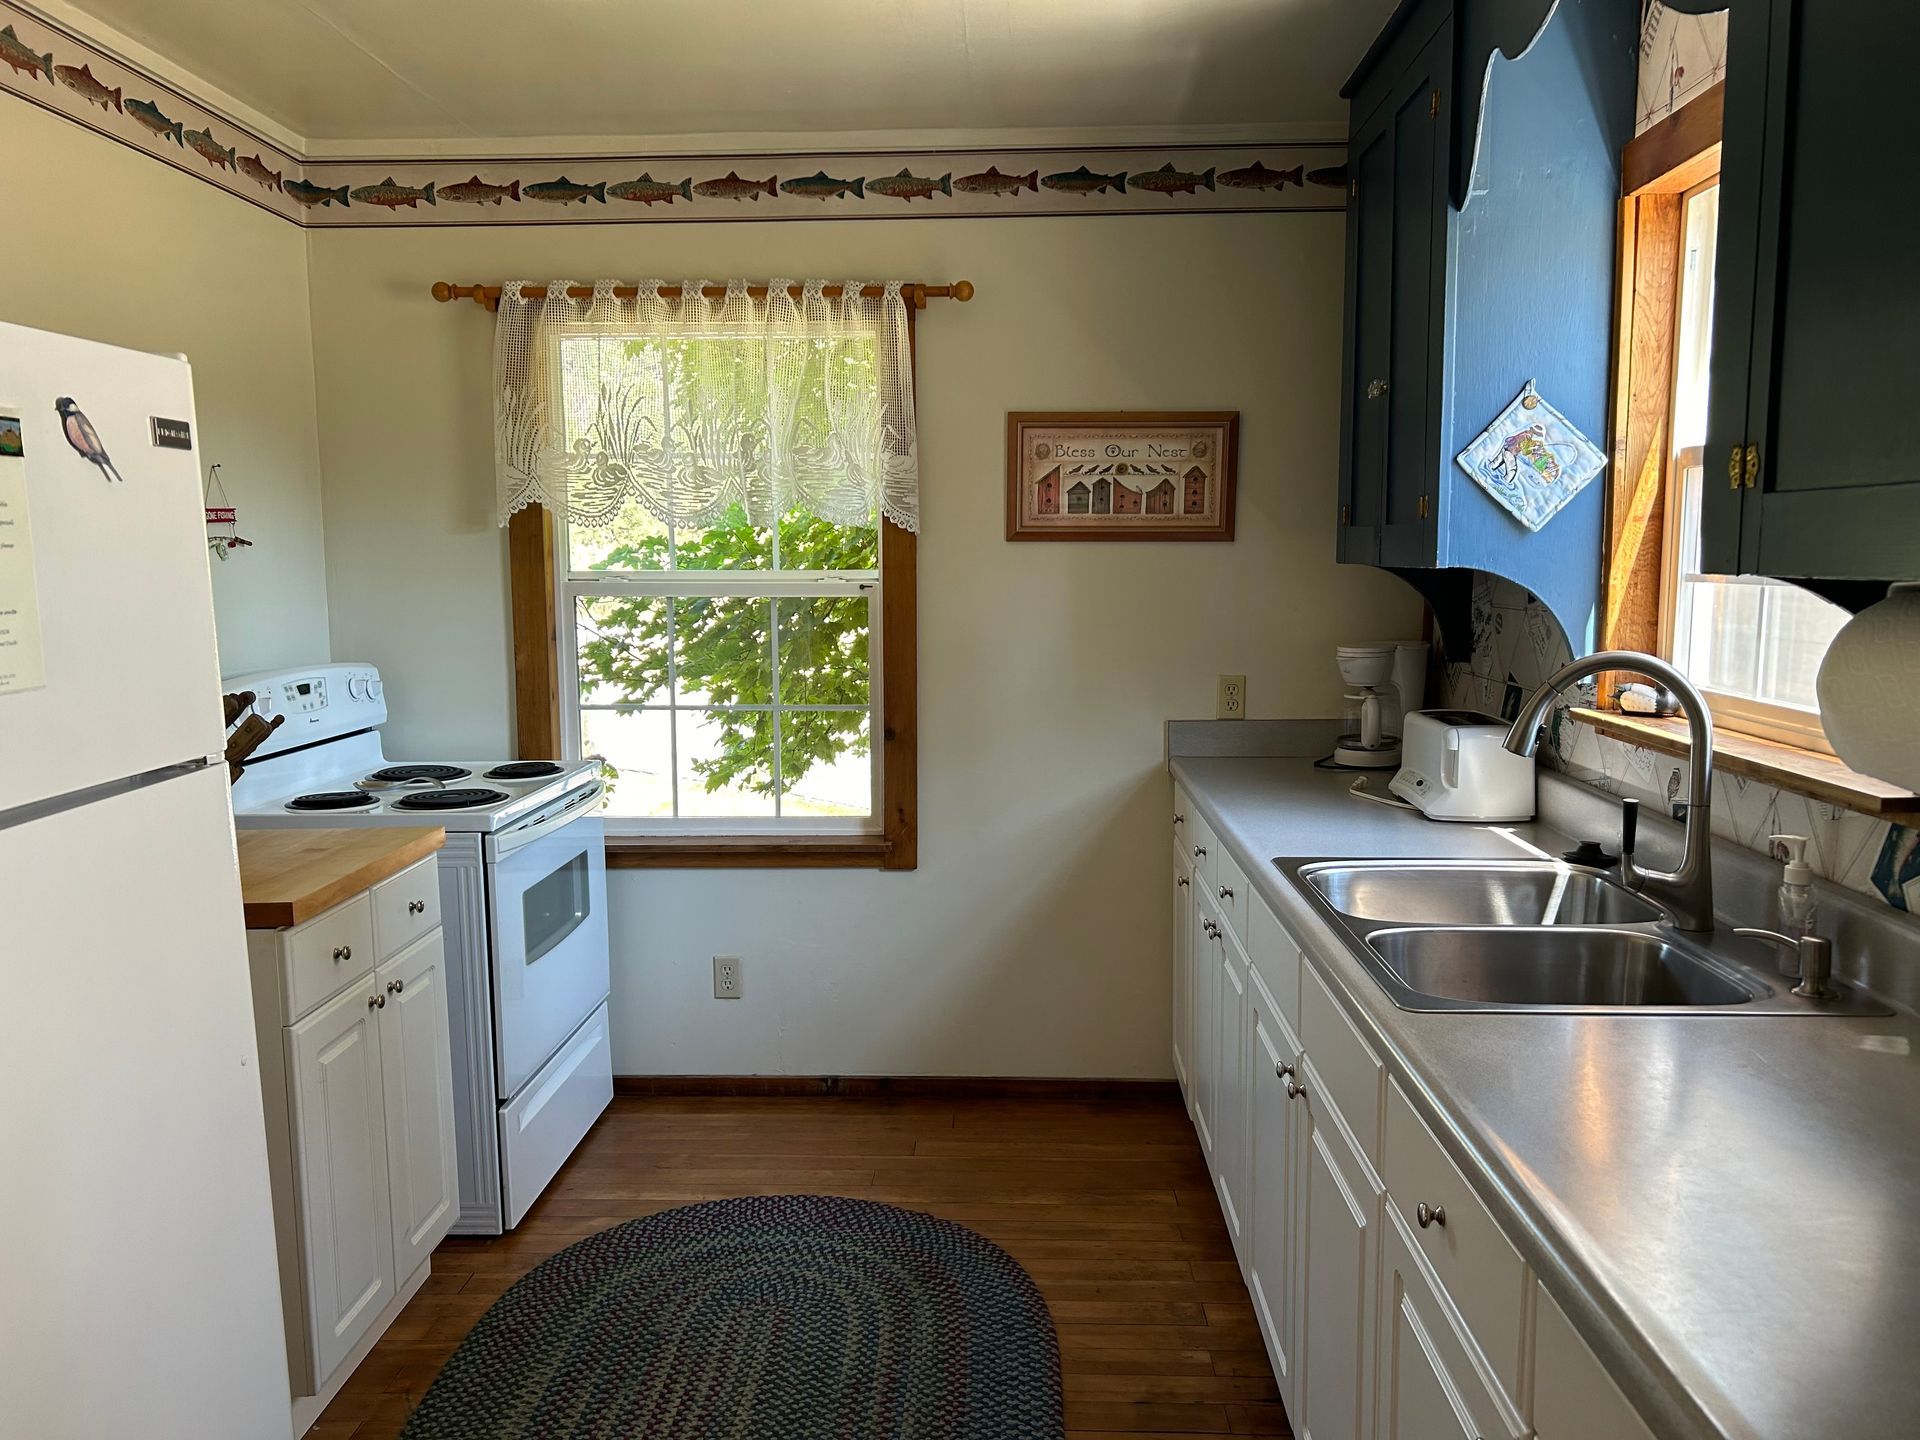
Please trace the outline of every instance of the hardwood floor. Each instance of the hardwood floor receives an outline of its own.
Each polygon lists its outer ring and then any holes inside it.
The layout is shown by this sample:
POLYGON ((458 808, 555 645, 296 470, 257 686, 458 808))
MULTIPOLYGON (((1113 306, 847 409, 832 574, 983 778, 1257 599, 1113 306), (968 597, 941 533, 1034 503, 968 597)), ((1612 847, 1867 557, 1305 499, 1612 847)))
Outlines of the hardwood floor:
POLYGON ((1287 1436, 1290 1432, 1197 1142, 1177 1099, 1122 1099, 1084 1102, 1041 1099, 620 1097, 516 1232, 493 1240, 449 1239, 434 1255, 432 1276, 309 1433, 311 1440, 383 1440, 394 1436, 447 1357, 486 1308, 529 1268, 578 1239, 627 1219, 706 1199, 761 1193, 818 1192, 869 1198, 949 1217, 987 1235, 1025 1265, 1049 1302, 1061 1345, 1068 1434, 1072 1440, 1157 1440, 1196 1435, 1287 1436))

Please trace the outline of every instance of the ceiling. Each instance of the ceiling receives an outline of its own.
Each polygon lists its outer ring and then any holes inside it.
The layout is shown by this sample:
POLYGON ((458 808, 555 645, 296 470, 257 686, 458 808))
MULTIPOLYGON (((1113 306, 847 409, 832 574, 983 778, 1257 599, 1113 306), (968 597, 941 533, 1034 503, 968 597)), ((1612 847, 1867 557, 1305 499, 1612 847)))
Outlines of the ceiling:
POLYGON ((1296 138, 1342 131, 1346 110, 1336 91, 1394 5, 1387 0, 647 0, 77 0, 79 8, 310 142, 316 156, 505 140, 646 141, 716 149, 753 136, 761 148, 818 148, 825 137, 934 143, 1123 139, 1161 142, 1214 131, 1220 139, 1296 138))

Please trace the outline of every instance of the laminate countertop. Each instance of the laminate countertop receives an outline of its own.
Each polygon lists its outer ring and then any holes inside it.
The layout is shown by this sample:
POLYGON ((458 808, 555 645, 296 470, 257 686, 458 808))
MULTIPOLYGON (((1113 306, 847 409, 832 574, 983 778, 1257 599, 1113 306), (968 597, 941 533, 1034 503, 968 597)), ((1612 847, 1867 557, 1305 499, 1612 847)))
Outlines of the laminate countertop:
POLYGON ((415 864, 443 847, 446 833, 442 826, 397 828, 283 829, 239 830, 237 838, 245 923, 248 929, 277 929, 294 927, 415 864))
POLYGON ((1662 1440, 1873 1440, 1920 1435, 1920 1238, 1920 1027, 1909 1016, 1438 1014, 1399 1011, 1272 860, 1276 857, 1514 858, 1531 845, 1555 855, 1570 841, 1541 825, 1449 826, 1349 797, 1350 777, 1316 770, 1307 760, 1175 759, 1172 773, 1316 967, 1566 1315, 1662 1440))

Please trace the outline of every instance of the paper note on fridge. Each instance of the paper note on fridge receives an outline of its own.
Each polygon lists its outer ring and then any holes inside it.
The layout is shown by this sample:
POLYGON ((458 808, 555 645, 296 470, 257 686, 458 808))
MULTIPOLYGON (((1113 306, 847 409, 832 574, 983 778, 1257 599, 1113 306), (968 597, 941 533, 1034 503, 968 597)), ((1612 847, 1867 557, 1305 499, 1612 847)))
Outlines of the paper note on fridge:
POLYGON ((0 404, 0 694, 40 688, 45 682, 32 537, 26 485, 26 442, 18 409, 0 404))

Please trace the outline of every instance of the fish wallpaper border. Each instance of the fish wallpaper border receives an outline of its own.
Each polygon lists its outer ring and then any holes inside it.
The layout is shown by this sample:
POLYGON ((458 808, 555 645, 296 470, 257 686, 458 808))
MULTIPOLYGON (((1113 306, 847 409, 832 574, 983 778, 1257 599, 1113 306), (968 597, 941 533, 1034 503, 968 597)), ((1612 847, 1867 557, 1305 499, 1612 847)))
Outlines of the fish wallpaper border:
POLYGON ((7 0, 0 0, 0 89, 199 178, 303 228, 934 218, 1340 211, 1346 204, 1345 145, 1323 142, 739 155, 311 160, 292 154, 177 87, 111 54, 71 28, 7 0))

